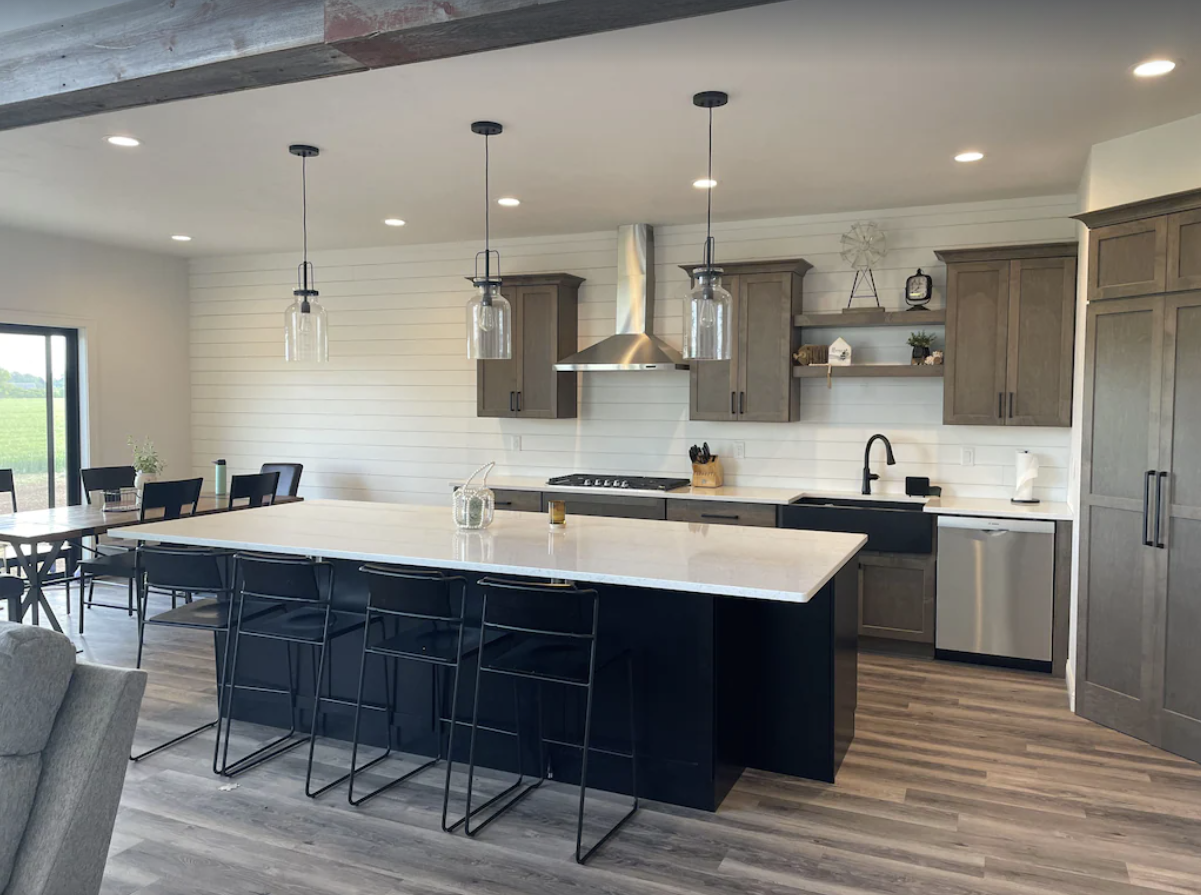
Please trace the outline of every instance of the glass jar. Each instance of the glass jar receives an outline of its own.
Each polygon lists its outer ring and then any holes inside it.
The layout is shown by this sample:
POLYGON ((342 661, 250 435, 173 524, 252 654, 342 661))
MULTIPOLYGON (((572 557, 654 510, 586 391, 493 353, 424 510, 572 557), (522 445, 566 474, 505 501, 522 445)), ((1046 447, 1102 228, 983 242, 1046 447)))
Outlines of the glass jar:
POLYGON ((487 474, 495 466, 495 462, 486 464, 475 471, 462 486, 456 488, 453 494, 453 516, 456 526, 460 529, 470 531, 484 529, 492 523, 495 511, 495 495, 486 485, 487 474), (484 473, 480 485, 472 484, 479 473, 484 473))

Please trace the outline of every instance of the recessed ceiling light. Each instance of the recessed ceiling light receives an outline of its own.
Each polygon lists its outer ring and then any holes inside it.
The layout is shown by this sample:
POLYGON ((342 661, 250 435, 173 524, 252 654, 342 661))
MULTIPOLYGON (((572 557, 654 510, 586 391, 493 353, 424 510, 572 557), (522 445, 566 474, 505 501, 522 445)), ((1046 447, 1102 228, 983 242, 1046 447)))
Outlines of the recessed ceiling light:
POLYGON ((105 138, 109 144, 116 146, 128 148, 132 147, 136 147, 140 145, 140 141, 134 137, 119 135, 112 135, 105 138))
POLYGON ((182 242, 187 242, 192 240, 192 236, 181 234, 175 234, 177 235, 172 235, 171 239, 175 241, 182 242))
POLYGON ((702 178, 694 181, 693 186, 699 189, 711 189, 716 187, 717 183, 716 179, 702 178))
POLYGON ((519 199, 512 197, 503 197, 497 200, 499 205, 507 207, 515 207, 520 205, 521 203, 519 199))
POLYGON ((966 163, 978 161, 984 158, 983 152, 975 151, 966 151, 955 156, 955 161, 962 163, 966 163))
POLYGON ((1140 77, 1145 78, 1156 77, 1168 74, 1176 67, 1176 63, 1170 60, 1164 59, 1148 60, 1136 66, 1133 71, 1134 75, 1140 77))
POLYGON ((404 220, 397 218, 387 218, 382 222, 386 225, 392 227, 400 227, 404 226, 406 222, 404 220))

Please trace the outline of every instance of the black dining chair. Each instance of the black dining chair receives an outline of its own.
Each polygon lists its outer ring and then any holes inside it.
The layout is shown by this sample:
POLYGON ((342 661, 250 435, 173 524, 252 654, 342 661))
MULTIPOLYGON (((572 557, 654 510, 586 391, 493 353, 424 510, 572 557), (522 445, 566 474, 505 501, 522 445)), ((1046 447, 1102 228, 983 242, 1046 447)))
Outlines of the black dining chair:
POLYGON ((298 490, 303 469, 303 463, 263 463, 259 472, 264 473, 275 472, 279 473, 276 495, 278 497, 297 497, 298 490))
MULTIPOLYGON (((101 493, 105 500, 110 493, 115 495, 123 489, 135 487, 136 471, 133 466, 113 466, 111 467, 94 467, 81 470, 81 476, 85 503, 91 506, 93 494, 101 493)), ((93 548, 81 543, 77 545, 81 551, 96 557, 121 554, 129 552, 131 548, 106 542, 98 537, 93 548)), ((92 591, 88 573, 77 565, 80 587, 87 590, 91 601, 92 591)), ((127 610, 132 616, 132 589, 127 610)))
POLYGON ((7 604, 7 617, 10 622, 17 622, 21 620, 20 602, 25 590, 25 584, 21 579, 7 575, 0 575, 0 602, 7 604))
POLYGON ((228 509, 234 509, 236 501, 248 501, 244 506, 255 507, 269 506, 273 504, 277 491, 279 473, 273 471, 264 473, 237 475, 233 476, 231 480, 228 504, 228 509))
MULTIPOLYGON (((134 595, 137 576, 137 560, 136 551, 131 550, 121 553, 97 556, 79 563, 80 572, 89 580, 86 607, 122 609, 131 615, 137 611, 134 595), (94 584, 97 577, 119 578, 128 582, 128 604, 124 605, 94 602, 94 584)), ((203 478, 144 483, 138 521, 147 521, 147 512, 151 511, 153 520, 178 518, 194 514, 203 484, 203 478)), ((79 633, 84 635, 85 598, 82 586, 79 601, 79 633)), ((172 595, 173 606, 177 596, 172 595)))
MULTIPOLYGON (((14 469, 0 469, 0 495, 8 494, 12 513, 18 513, 14 469)), ((19 549, 3 543, 0 547, 0 571, 16 571, 19 576, 24 572, 19 558, 12 551, 19 549)), ((38 545, 32 555, 28 553, 24 554, 27 559, 35 563, 43 561, 52 548, 38 545)), ((67 610, 70 613, 70 585, 71 579, 68 575, 64 575, 61 582, 66 586, 67 610)), ((63 557, 67 564, 67 570, 70 571, 72 559, 64 553, 63 557)), ((42 584, 58 583, 57 575, 54 580, 42 584)))

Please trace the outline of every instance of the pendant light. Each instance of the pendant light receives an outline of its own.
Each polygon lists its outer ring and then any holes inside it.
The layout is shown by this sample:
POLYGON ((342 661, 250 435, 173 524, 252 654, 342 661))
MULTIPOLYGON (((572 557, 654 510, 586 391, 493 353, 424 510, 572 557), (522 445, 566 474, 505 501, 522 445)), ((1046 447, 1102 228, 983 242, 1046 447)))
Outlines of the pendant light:
POLYGON ((715 265, 714 254, 715 243, 711 233, 712 194, 714 185, 712 164, 713 154, 713 109, 728 104, 728 94, 718 91, 707 91, 696 94, 693 98, 694 105, 708 110, 708 154, 706 235, 702 265, 693 272, 696 284, 687 297, 685 310, 684 357, 693 360, 729 360, 732 356, 732 296, 721 284, 722 270, 715 265))
POLYGON ((289 152, 302 160, 302 207, 303 259, 298 268, 297 287, 293 292, 295 299, 285 313, 285 360, 289 362, 312 363, 325 363, 328 359, 328 333, 326 311, 319 303, 312 266, 307 254, 307 160, 319 155, 319 149, 310 145, 297 144, 289 146, 289 152))
POLYGON ((485 137, 485 249, 476 255, 474 275, 472 279, 475 291, 467 306, 468 347, 466 356, 473 360, 512 359, 511 337, 512 311, 510 304, 501 293, 500 264, 499 252, 490 249, 489 139, 504 132, 501 124, 488 121, 478 121, 471 124, 471 131, 485 137), (481 255, 483 259, 483 273, 479 272, 481 255))

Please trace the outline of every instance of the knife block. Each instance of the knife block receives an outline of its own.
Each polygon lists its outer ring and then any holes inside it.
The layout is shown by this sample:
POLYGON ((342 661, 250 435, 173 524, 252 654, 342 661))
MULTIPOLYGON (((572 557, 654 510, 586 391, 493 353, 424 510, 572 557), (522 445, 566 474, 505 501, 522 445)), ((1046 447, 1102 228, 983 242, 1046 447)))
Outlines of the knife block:
POLYGON ((722 466, 720 460, 717 456, 713 456, 708 463, 692 463, 692 487, 715 488, 722 486, 724 479, 722 466))

